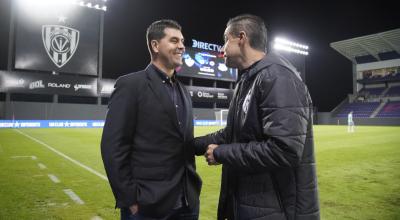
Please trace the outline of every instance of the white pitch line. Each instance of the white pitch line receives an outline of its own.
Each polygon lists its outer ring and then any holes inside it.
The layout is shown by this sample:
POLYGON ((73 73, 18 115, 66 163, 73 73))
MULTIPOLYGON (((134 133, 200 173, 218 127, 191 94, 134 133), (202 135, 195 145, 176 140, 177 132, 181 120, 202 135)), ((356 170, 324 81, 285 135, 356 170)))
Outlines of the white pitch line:
POLYGON ((38 167, 41 169, 46 169, 47 168, 44 164, 40 163, 38 163, 38 167))
POLYGON ((55 183, 60 183, 61 182, 56 176, 52 174, 48 174, 48 177, 55 183))
POLYGON ((10 158, 14 159, 23 158, 32 158, 30 159, 35 160, 38 158, 35 156, 13 156, 10 158))
POLYGON ((90 219, 92 220, 104 220, 102 218, 98 216, 95 216, 90 219))
POLYGON ((63 189, 64 193, 68 195, 71 199, 72 200, 78 204, 82 204, 80 205, 84 204, 84 201, 81 200, 79 196, 74 193, 71 189, 64 189, 64 191, 63 189))
POLYGON ((35 175, 33 175, 34 178, 39 177, 43 177, 45 175, 39 174, 35 175))
POLYGON ((76 160, 68 156, 57 150, 45 143, 19 130, 15 129, 14 131, 15 131, 36 142, 44 146, 50 150, 66 159, 79 166, 83 168, 97 176, 104 180, 108 181, 107 177, 104 175, 87 166, 76 160))

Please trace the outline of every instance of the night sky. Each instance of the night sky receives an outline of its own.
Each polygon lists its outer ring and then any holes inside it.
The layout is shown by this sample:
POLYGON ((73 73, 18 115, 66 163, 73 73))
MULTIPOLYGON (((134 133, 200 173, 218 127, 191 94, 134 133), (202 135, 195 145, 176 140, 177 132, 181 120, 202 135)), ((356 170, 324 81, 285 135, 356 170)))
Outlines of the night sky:
MULTIPOLYGON (((276 36, 283 36, 293 41, 309 45, 310 54, 306 59, 306 81, 315 105, 319 111, 330 111, 345 98, 347 94, 352 93, 352 63, 328 45, 333 42, 400 28, 400 11, 393 1, 359 1, 352 3, 348 1, 318 1, 305 3, 301 1, 254 1, 250 0, 240 1, 229 1, 151 0, 108 0, 105 16, 104 33, 103 78, 114 78, 127 73, 137 71, 146 67, 150 59, 146 46, 145 31, 149 24, 156 20, 165 18, 174 19, 182 25, 184 35, 187 41, 187 47, 191 47, 191 39, 223 45, 222 35, 229 18, 245 13, 255 14, 263 18, 267 27, 270 41, 276 36)), ((10 0, 0 0, 0 69, 6 69, 7 63, 7 45, 9 25, 9 10, 10 0)))

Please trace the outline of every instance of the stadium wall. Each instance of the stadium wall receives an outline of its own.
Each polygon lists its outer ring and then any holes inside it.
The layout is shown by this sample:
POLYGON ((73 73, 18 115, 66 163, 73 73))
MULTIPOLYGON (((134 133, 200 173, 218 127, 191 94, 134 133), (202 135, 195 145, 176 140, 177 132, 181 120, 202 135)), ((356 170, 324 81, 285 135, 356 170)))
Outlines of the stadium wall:
POLYGON ((4 102, 0 102, 0 119, 4 119, 5 117, 5 103, 4 102))
MULTIPOLYGON (((385 126, 399 126, 400 124, 400 118, 353 118, 353 120, 356 126, 358 125, 385 126)), ((333 113, 331 112, 318 112, 317 115, 317 119, 315 123, 314 121, 314 124, 323 125, 347 125, 347 118, 342 118, 332 117, 333 113)))
POLYGON ((107 107, 106 105, 80 104, 51 103, 33 102, 9 102, 11 103, 5 106, 5 115, 4 119, 12 120, 14 118, 20 120, 83 120, 100 120, 105 118, 107 107))
MULTIPOLYGON (((36 102, 18 102, 14 101, 7 104, 4 102, 0 102, 0 119, 10 120, 14 119, 23 120, 104 120, 107 112, 107 105, 81 104, 54 103, 36 102)), ((215 112, 219 112, 221 109, 213 109, 193 108, 194 120, 215 120, 215 112)))

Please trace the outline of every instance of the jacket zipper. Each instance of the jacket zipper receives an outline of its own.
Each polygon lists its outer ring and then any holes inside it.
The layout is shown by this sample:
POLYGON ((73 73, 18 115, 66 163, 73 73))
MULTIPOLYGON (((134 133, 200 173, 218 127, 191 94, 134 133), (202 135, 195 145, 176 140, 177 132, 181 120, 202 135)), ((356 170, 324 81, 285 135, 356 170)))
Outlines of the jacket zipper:
POLYGON ((274 186, 274 190, 278 201, 281 212, 284 212, 283 206, 279 190, 276 182, 274 176, 271 176, 271 179, 274 186))
POLYGON ((187 187, 186 189, 187 183, 186 185, 187 181, 187 177, 188 177, 187 173, 187 169, 185 166, 185 176, 183 186, 184 195, 185 205, 188 207, 189 206, 187 198, 187 187))

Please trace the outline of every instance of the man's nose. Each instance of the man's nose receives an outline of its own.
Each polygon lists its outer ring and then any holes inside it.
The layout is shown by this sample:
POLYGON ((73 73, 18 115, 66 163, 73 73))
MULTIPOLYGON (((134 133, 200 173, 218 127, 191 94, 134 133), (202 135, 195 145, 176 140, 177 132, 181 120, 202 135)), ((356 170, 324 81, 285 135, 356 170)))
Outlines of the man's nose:
POLYGON ((220 52, 223 54, 225 53, 226 46, 226 42, 222 47, 220 52))
POLYGON ((181 42, 178 44, 178 48, 183 49, 185 49, 185 46, 183 42, 181 42))

